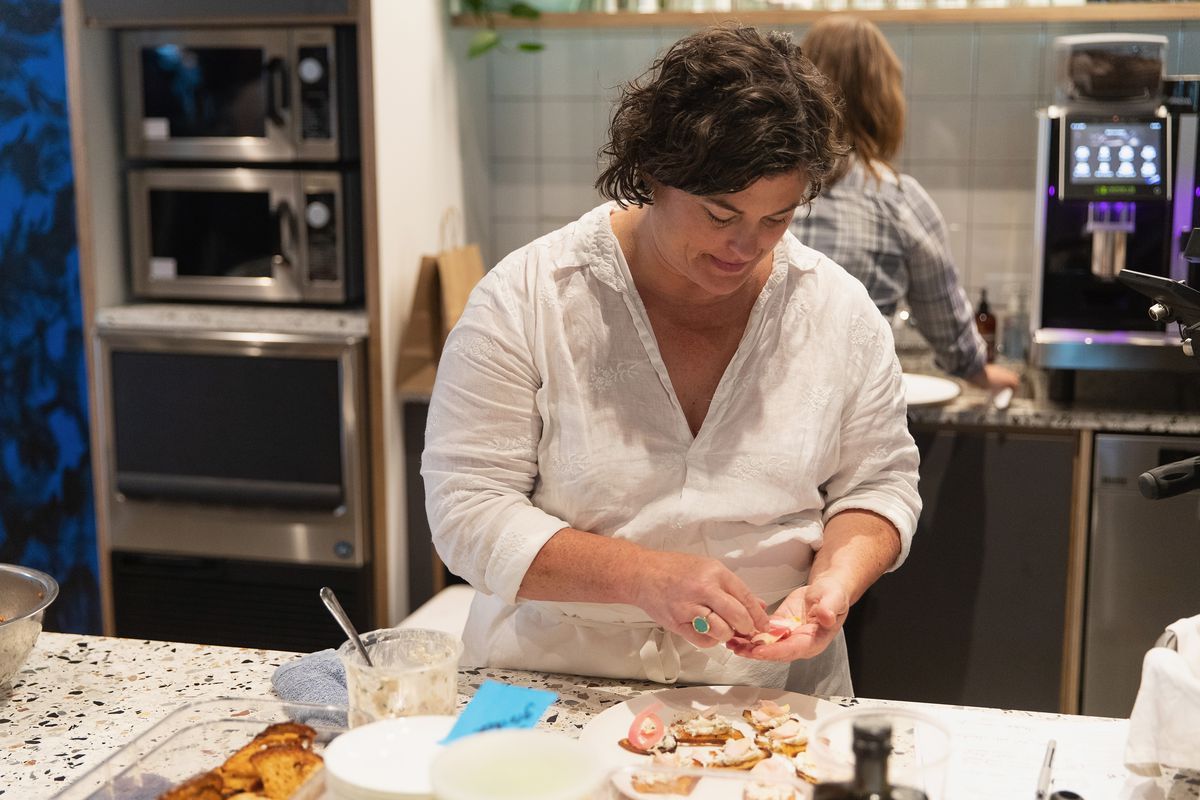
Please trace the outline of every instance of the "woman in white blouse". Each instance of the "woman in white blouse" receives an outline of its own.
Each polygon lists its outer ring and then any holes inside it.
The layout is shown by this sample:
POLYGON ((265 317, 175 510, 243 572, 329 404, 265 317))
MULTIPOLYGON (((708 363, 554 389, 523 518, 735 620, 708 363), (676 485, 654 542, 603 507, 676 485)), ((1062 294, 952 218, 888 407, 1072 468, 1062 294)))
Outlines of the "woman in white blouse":
POLYGON ((787 36, 730 26, 702 30, 679 41, 641 78, 625 87, 615 110, 599 190, 613 201, 508 256, 479 284, 444 350, 430 409, 422 471, 435 546, 448 567, 480 590, 465 629, 464 663, 673 682, 777 686, 828 694, 852 694, 841 627, 850 606, 881 574, 904 561, 919 511, 916 449, 907 431, 904 400, 889 328, 858 281, 786 232, 794 209, 814 198, 844 152, 830 88, 787 36), (793 635, 771 645, 749 641, 768 627, 768 612, 807 620, 793 635))

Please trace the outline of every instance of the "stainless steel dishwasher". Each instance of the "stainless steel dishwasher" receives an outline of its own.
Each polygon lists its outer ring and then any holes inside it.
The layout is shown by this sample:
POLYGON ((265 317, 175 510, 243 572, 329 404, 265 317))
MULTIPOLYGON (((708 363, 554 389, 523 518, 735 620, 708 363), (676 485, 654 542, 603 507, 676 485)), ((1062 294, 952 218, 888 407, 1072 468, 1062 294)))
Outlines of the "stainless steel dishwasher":
POLYGON ((1081 712, 1088 715, 1128 717, 1138 690, 1143 657, 1167 624, 1200 613, 1200 493, 1184 494, 1164 500, 1148 500, 1139 494, 1138 475, 1154 466, 1200 454, 1200 437, 1099 434, 1095 440, 1085 622, 1081 712))

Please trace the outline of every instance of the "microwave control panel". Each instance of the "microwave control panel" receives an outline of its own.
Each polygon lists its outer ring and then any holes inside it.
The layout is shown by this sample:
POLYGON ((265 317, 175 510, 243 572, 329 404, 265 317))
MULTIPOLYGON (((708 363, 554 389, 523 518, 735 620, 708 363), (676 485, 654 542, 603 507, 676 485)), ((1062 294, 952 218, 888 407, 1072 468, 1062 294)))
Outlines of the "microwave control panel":
POLYGON ((305 209, 304 214, 307 231, 308 261, 308 278, 310 282, 325 281, 338 282, 340 275, 338 260, 338 226, 335 219, 336 197, 333 192, 311 192, 305 194, 305 209))
POLYGON ((300 98, 301 116, 300 135, 303 140, 327 140, 333 138, 333 102, 330 69, 330 49, 324 46, 301 46, 298 50, 296 67, 300 82, 300 98))

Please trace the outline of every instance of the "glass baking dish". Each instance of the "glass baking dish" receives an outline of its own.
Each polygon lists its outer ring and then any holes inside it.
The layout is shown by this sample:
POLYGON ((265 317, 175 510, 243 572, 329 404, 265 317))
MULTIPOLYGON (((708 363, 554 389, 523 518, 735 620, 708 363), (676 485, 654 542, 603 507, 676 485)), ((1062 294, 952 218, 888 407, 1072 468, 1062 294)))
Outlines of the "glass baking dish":
POLYGON ((185 704, 118 750, 54 797, 61 800, 153 800, 177 783, 218 766, 268 725, 289 720, 305 723, 318 732, 312 749, 320 753, 333 738, 348 730, 345 707, 293 703, 272 699, 242 698, 217 698, 185 704))

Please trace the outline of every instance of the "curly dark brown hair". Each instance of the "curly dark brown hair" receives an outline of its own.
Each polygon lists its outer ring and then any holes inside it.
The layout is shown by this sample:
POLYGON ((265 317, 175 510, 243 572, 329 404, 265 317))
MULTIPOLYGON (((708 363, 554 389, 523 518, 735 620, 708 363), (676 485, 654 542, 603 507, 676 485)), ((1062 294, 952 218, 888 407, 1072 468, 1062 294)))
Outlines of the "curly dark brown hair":
POLYGON ((800 169, 807 182, 805 203, 815 198, 848 152, 841 135, 841 112, 836 90, 802 53, 788 34, 732 24, 705 28, 678 41, 641 76, 623 86, 610 123, 608 143, 599 151, 609 162, 595 183, 599 193, 623 206, 653 203, 650 180, 699 196, 739 192, 758 180, 800 169))

